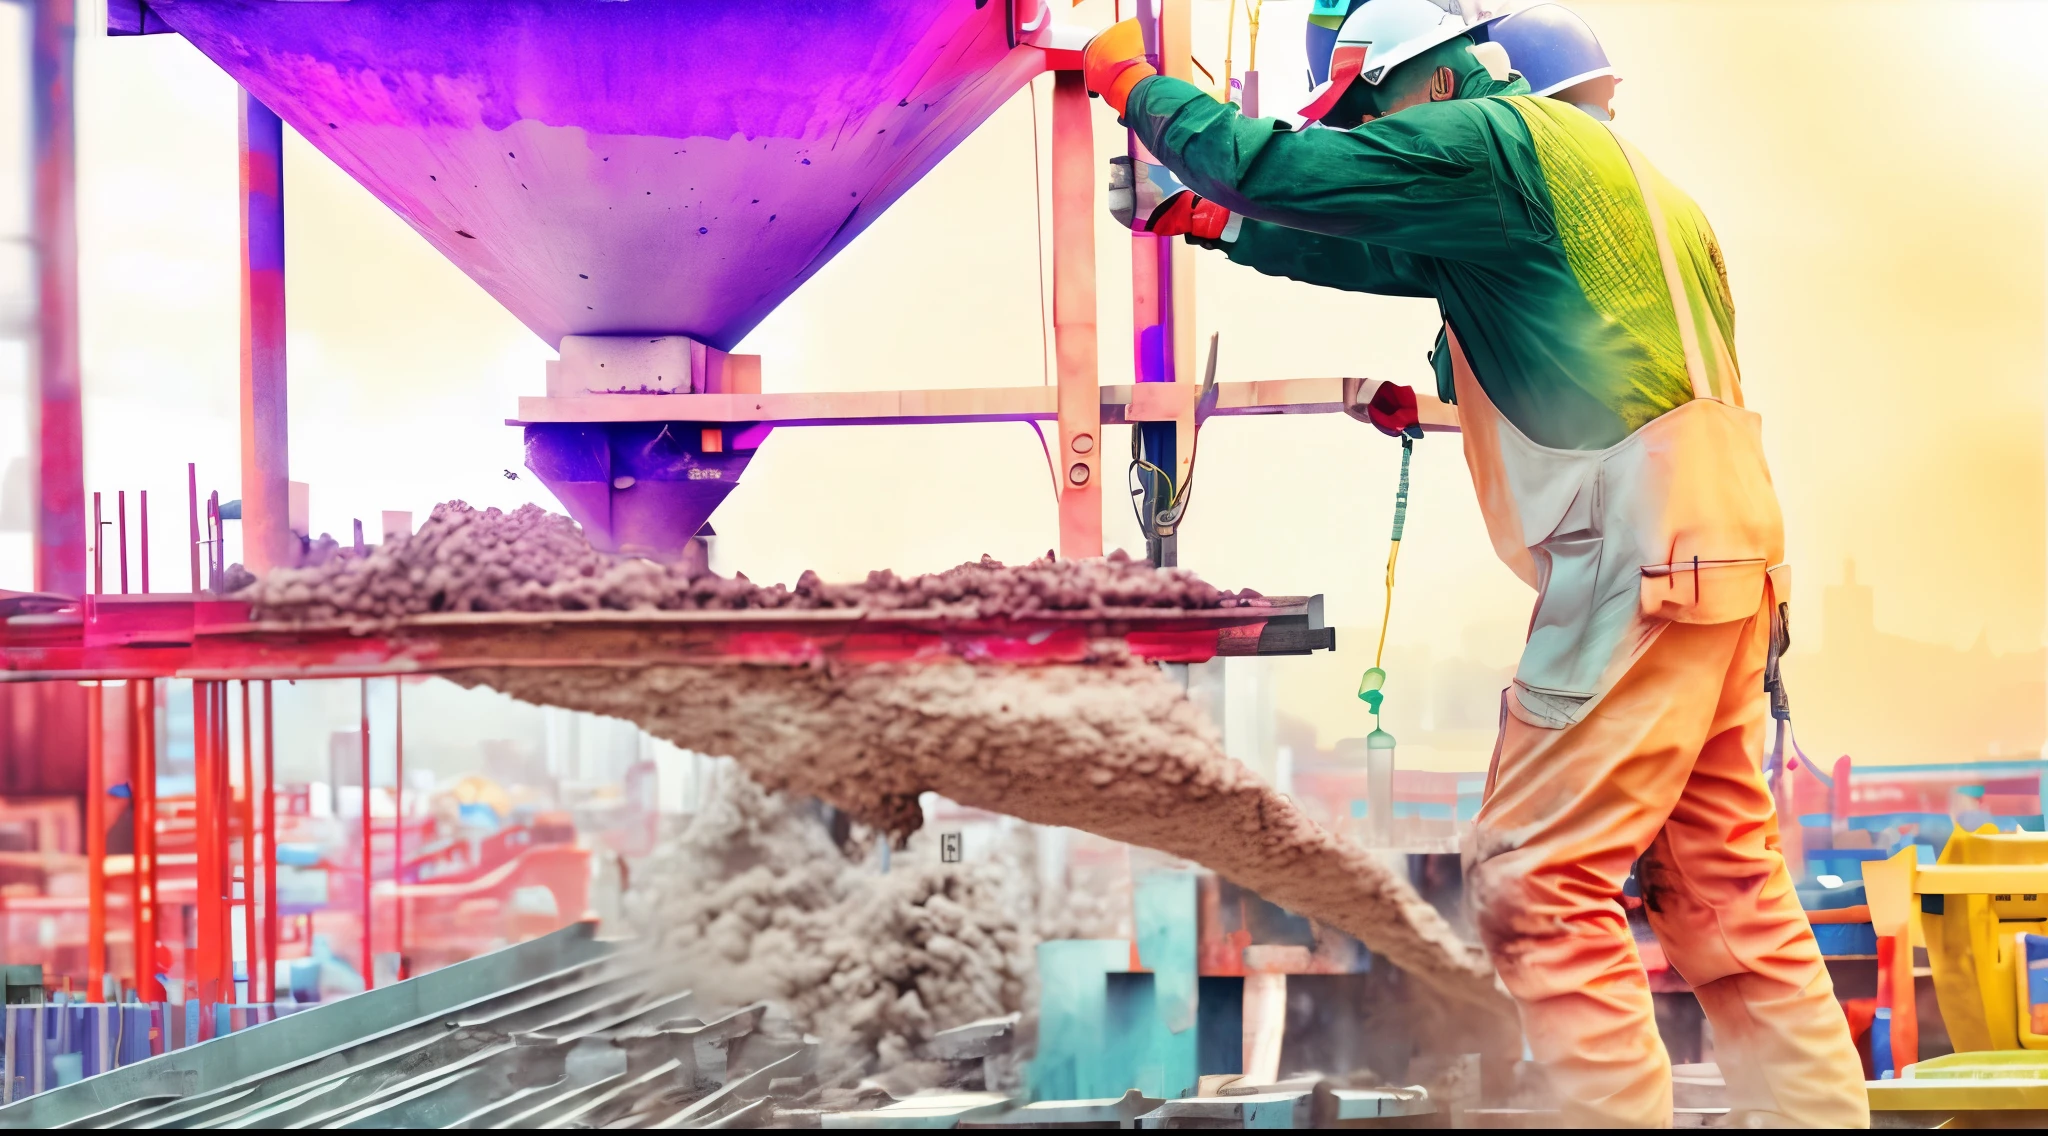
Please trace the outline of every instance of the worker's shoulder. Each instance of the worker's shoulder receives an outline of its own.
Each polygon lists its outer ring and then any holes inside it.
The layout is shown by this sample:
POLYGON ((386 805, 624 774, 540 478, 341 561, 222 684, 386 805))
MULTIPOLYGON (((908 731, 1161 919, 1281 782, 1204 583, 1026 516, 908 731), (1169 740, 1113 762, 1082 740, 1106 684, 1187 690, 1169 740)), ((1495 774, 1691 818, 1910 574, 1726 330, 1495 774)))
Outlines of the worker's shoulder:
POLYGON ((1521 125, 1532 145, 1540 151, 1568 152, 1580 160, 1595 156, 1601 159, 1619 159, 1620 151, 1608 126, 1577 106, 1552 98, 1520 94, 1492 97, 1483 101, 1493 104, 1499 114, 1513 116, 1521 125))
POLYGON ((1486 156, 1499 151, 1504 145, 1528 147, 1528 131, 1519 118, 1493 97, 1422 103, 1370 121, 1352 131, 1374 139, 1395 149, 1460 159, 1478 169, 1492 165, 1486 156))
POLYGON ((1631 195, 1636 180, 1619 140, 1608 125, 1574 105, 1550 98, 1526 95, 1512 95, 1493 98, 1502 113, 1514 115, 1523 126, 1526 143, 1524 154, 1532 161, 1553 195, 1580 196, 1589 193, 1631 195))
POLYGON ((1506 106, 1507 98, 1499 96, 1418 103, 1390 115, 1368 121, 1361 129, 1398 128, 1415 132, 1454 134, 1508 130, 1523 133, 1520 121, 1506 106))

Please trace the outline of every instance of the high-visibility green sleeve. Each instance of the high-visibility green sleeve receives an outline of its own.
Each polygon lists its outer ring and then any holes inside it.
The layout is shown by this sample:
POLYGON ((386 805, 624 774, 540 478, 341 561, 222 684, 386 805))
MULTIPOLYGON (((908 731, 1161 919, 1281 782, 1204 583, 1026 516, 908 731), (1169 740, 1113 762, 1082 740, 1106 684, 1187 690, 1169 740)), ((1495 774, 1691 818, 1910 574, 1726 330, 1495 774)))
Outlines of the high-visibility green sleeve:
POLYGON ((1459 100, 1415 106, 1349 131, 1331 129, 1289 130, 1274 120, 1245 118, 1234 104, 1221 103, 1189 83, 1163 76, 1144 79, 1134 90, 1123 119, 1153 155, 1197 193, 1247 217, 1329 236, 1352 238, 1408 254, 1493 264, 1514 258, 1490 149, 1494 135, 1487 122, 1488 100, 1459 100))
POLYGON ((1431 297, 1435 296, 1415 256, 1345 238, 1331 237, 1246 218, 1234 242, 1194 240, 1197 245, 1224 251, 1231 260, 1266 274, 1349 291, 1404 297, 1431 297))

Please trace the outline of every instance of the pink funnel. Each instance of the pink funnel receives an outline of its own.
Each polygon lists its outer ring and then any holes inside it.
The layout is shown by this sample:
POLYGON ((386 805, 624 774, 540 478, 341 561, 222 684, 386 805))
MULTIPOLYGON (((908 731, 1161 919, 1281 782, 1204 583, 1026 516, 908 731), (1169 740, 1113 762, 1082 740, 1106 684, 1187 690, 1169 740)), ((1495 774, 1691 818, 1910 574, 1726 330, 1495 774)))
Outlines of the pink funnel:
POLYGON ((167 26, 191 42, 403 218, 552 346, 566 334, 680 333, 726 350, 856 235, 1044 65, 1039 51, 1012 48, 1008 13, 1017 0, 352 0, 336 4, 267 0, 153 0, 132 19, 138 31, 167 26))

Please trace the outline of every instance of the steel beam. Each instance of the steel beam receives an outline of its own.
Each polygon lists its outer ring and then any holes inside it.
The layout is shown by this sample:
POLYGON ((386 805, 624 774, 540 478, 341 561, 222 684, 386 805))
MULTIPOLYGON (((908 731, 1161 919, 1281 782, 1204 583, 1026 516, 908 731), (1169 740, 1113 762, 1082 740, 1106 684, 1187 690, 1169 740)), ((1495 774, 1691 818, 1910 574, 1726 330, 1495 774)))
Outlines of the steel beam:
MULTIPOLYGON (((888 391, 663 395, 601 395, 519 398, 519 418, 507 420, 509 425, 574 422, 652 422, 761 423, 777 427, 1051 421, 1060 420, 1059 391, 1043 386, 1003 388, 961 388, 888 391)), ((1218 400, 1211 417, 1276 414, 1361 413, 1380 383, 1370 379, 1322 377, 1217 384, 1218 400)), ((1197 384, 1119 384, 1098 386, 1100 423, 1171 422, 1193 409, 1197 384)), ((1423 392, 1416 393, 1423 429, 1438 432, 1458 430, 1457 408, 1423 392)))
POLYGON ((1055 72, 1052 102, 1053 315, 1057 355, 1058 454, 1053 464, 1058 478, 1060 551, 1066 559, 1102 556, 1101 429, 1094 233, 1096 167, 1089 100, 1079 72, 1055 72))
POLYGON ((79 340, 75 171, 75 0, 31 0, 31 52, 34 174, 32 221, 37 260, 37 337, 35 357, 36 473, 35 590, 77 595, 86 589, 86 539, 79 340))
POLYGON ((214 681, 193 681, 190 691, 194 738, 195 862, 195 911, 197 926, 193 948, 186 956, 185 984, 188 1002, 196 1002, 201 1014, 200 1037, 207 1040, 214 1035, 214 1016, 205 1009, 225 1000, 218 980, 224 964, 221 929, 226 926, 222 883, 225 874, 221 860, 223 845, 218 832, 224 826, 221 763, 217 742, 218 723, 215 711, 214 681))
POLYGON ((371 742, 368 697, 368 678, 360 680, 360 702, 361 844, 361 972, 366 991, 374 988, 375 984, 372 925, 373 834, 371 810, 371 742))
POLYGON ((409 977, 409 968, 406 961, 406 907, 403 852, 404 808, 404 785, 403 676, 394 676, 394 738, 395 766, 394 785, 395 809, 393 871, 392 876, 394 908, 394 949, 398 958, 397 976, 401 981, 409 977))
POLYGON ((106 971, 106 943, 107 921, 105 870, 106 857, 104 687, 96 681, 87 687, 87 779, 85 815, 88 898, 88 936, 86 1001, 98 1002, 103 999, 103 976, 106 971))
POLYGON ((155 678, 130 679, 135 744, 131 786, 134 836, 133 885, 133 927, 137 997, 143 1002, 162 1002, 166 995, 159 978, 158 961, 156 841, 156 713, 155 678))
POLYGON ((241 829, 241 864, 239 898, 241 903, 245 950, 245 973, 248 992, 246 997, 234 999, 252 1004, 271 1001, 272 994, 265 992, 259 997, 257 982, 261 944, 257 921, 257 882, 255 844, 255 792, 251 693, 247 679, 241 681, 241 762, 242 797, 237 811, 241 829))
POLYGON ((279 935, 276 878, 276 810, 273 700, 271 680, 264 680, 262 686, 263 747, 262 864, 262 969, 259 989, 264 1001, 274 998, 279 935))
POLYGON ((297 562, 289 521, 284 204, 281 119, 245 90, 240 91, 239 171, 241 194, 241 298, 240 415, 243 564, 256 573, 297 562))

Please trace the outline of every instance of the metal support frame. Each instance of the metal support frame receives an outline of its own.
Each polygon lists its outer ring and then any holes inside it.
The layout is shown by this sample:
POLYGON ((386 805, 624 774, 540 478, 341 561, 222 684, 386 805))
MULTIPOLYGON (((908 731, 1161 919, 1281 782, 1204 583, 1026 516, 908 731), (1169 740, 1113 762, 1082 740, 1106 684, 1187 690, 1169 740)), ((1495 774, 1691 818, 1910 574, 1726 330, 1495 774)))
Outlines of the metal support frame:
POLYGON ((269 996, 258 997, 257 971, 261 945, 258 925, 257 884, 254 822, 255 816, 254 743, 251 696, 248 679, 241 681, 241 792, 238 811, 241 828, 241 865, 239 894, 242 916, 247 996, 236 1000, 253 1003, 270 1001, 269 996))
POLYGON ((360 902, 361 906, 360 946, 362 975, 366 990, 374 989, 375 979, 373 958, 372 919, 373 841, 371 775, 371 740, 367 677, 360 680, 361 866, 360 902))
POLYGON ((1093 147, 1091 109, 1082 76, 1076 71, 1055 72, 1052 97, 1052 137, 1053 313, 1057 358, 1058 456, 1060 554, 1070 559, 1103 555, 1101 432, 1094 237, 1096 165, 1093 147))
MULTIPOLYGON (((1134 375, 1137 383, 1194 383, 1194 267, 1191 250, 1176 238, 1133 233, 1132 248, 1134 375)), ((1143 474, 1144 502, 1141 511, 1148 518, 1167 511, 1180 488, 1187 484, 1194 455, 1194 401, 1189 397, 1173 420, 1150 422, 1134 427, 1133 454, 1166 475, 1143 474)), ((1148 47, 1156 51, 1156 67, 1167 76, 1192 81, 1190 0, 1161 0, 1154 18, 1148 4, 1140 4, 1140 22, 1147 25, 1148 47)), ((1149 559, 1162 567, 1177 564, 1177 536, 1149 524, 1145 535, 1149 559)), ((1154 161, 1133 133, 1129 139, 1129 155, 1136 161, 1154 161)))
POLYGON ((283 155, 283 125, 278 116, 244 90, 239 92, 239 167, 241 198, 241 315, 240 398, 243 562, 256 573, 297 562, 289 521, 283 155))
POLYGON ((265 1002, 274 998, 279 939, 276 875, 277 866, 274 720, 271 680, 262 681, 263 753, 262 853, 259 861, 262 874, 262 944, 259 992, 265 1002))
POLYGON ((403 676, 394 676, 394 740, 395 762, 394 788, 395 814, 393 845, 394 950, 398 959, 397 978, 402 981, 409 976, 406 953, 403 841, 404 819, 404 787, 403 676))
POLYGON ((106 843, 105 802, 106 798, 104 690, 102 682, 94 682, 86 690, 87 734, 87 781, 85 809, 88 907, 87 979, 86 1000, 96 1002, 102 1000, 103 977, 106 972, 106 942, 107 922, 105 877, 106 843))
POLYGON ((75 0, 30 0, 34 164, 32 218, 37 261, 37 334, 35 358, 36 469, 35 590, 80 595, 87 586, 82 409, 80 382, 75 174, 75 0))
MULTIPOLYGON (((1060 553, 1071 558, 1102 553, 1103 424, 1132 424, 1138 449, 1171 472, 1174 485, 1157 487, 1169 496, 1192 475, 1197 398, 1203 385, 1196 381, 1193 250, 1177 241, 1134 235, 1134 385, 1100 385, 1093 234, 1097 171, 1089 104, 1079 72, 1080 53, 1050 26, 1041 37, 1053 83, 1052 110, 1053 319, 1057 348, 1058 388, 1030 387, 762 394, 757 370, 743 388, 702 386, 696 394, 598 394, 565 378, 570 356, 550 365, 549 395, 518 399, 518 415, 506 424, 676 422, 707 426, 734 423, 748 427, 1058 421, 1059 447, 1052 464, 1058 485, 1060 553)), ((1378 383, 1368 379, 1332 377, 1218 384, 1212 415, 1347 413, 1359 418, 1378 383)), ((1163 0, 1158 21, 1163 71, 1184 78, 1192 76, 1189 0, 1163 0)), ((1457 410, 1425 395, 1419 398, 1424 430, 1456 431, 1457 410)), ((1172 562, 1171 541, 1151 540, 1153 556, 1172 562)))
POLYGON ((191 691, 194 743, 194 775, 196 866, 195 876, 197 924, 193 950, 187 957, 185 980, 187 1002, 202 1008, 200 1038, 213 1037, 213 1016, 203 1012, 203 1008, 226 1000, 218 980, 224 965, 222 929, 227 925, 223 883, 226 874, 222 859, 224 844, 219 835, 225 821, 224 772, 219 751, 219 723, 216 711, 213 680, 194 680, 191 691))
POLYGON ((166 995, 158 975, 158 949, 156 844, 156 679, 130 679, 133 748, 132 793, 134 852, 132 875, 135 972, 134 981, 138 999, 147 1002, 163 1002, 166 995))
POLYGON ((195 595, 201 592, 205 586, 201 573, 201 551, 203 540, 199 518, 199 499, 196 472, 196 463, 188 463, 188 520, 190 536, 190 547, 189 551, 191 584, 190 591, 195 595))
MULTIPOLYGON (((1043 386, 1004 388, 951 388, 885 391, 668 395, 657 398, 631 394, 570 397, 520 397, 518 418, 506 420, 516 426, 546 422, 650 422, 759 423, 777 427, 1052 421, 1061 417, 1057 390, 1043 386)), ((1288 414, 1345 414, 1361 418, 1380 380, 1327 377, 1219 383, 1211 417, 1288 414)), ((1098 385, 1100 424, 1176 421, 1182 413, 1192 413, 1197 384, 1098 385)), ((1425 432, 1454 432, 1460 427, 1456 408, 1427 393, 1417 392, 1418 412, 1425 432)))

